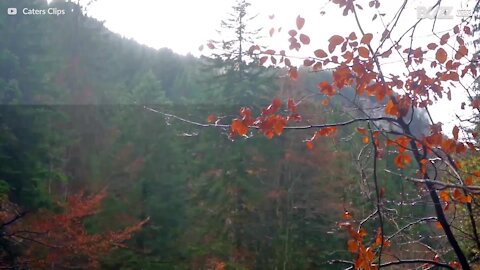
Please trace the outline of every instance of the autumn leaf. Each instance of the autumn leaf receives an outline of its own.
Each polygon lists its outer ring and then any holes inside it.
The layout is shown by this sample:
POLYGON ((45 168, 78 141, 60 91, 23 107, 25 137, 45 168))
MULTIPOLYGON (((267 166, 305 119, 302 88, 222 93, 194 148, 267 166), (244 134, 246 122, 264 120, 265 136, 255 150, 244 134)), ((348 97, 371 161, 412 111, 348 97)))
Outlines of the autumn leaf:
POLYGON ((449 192, 445 190, 443 190, 439 192, 439 196, 441 201, 446 202, 448 202, 450 198, 449 192))
POLYGON ((289 75, 290 79, 296 81, 298 78, 298 72, 296 67, 291 67, 289 71, 289 75))
POLYGON ((369 137, 368 136, 364 136, 362 140, 362 141, 364 144, 368 144, 369 142, 369 137))
POLYGON ((367 48, 363 47, 359 47, 358 49, 359 55, 365 58, 368 58, 369 56, 369 50, 367 48))
POLYGON ((442 48, 439 48, 436 53, 436 59, 438 62, 443 64, 447 59, 447 55, 446 51, 442 48))
POLYGON ((316 50, 315 49, 314 53, 316 57, 320 58, 324 58, 328 56, 326 52, 324 50, 320 49, 316 50))
POLYGON ((440 39, 440 45, 445 45, 448 41, 448 40, 450 37, 449 33, 445 33, 440 39))
POLYGON ((352 41, 357 39, 357 37, 355 33, 356 32, 351 32, 349 36, 348 37, 349 40, 353 40, 352 41))
POLYGON ((297 16, 296 21, 296 25, 298 30, 301 30, 303 27, 305 23, 305 19, 301 17, 299 16, 301 15, 297 16))
POLYGON ((325 81, 321 81, 318 86, 321 92, 329 96, 333 96, 334 95, 336 91, 335 90, 332 86, 332 85, 325 81))
POLYGON ((329 52, 332 53, 335 49, 336 47, 342 43, 343 43, 344 39, 342 36, 337 35, 333 35, 329 40, 329 44, 328 49, 329 47, 329 52))
POLYGON ((234 119, 232 122, 231 127, 231 131, 236 134, 243 136, 247 134, 248 130, 248 127, 244 124, 242 120, 238 119, 234 119))
POLYGON ((343 219, 351 219, 352 217, 351 213, 348 211, 344 211, 344 213, 342 215, 343 219))
POLYGON ((458 140, 459 130, 460 129, 456 126, 455 125, 452 131, 452 135, 453 134, 455 140, 458 140))
POLYGON ((468 53, 468 48, 467 50, 466 46, 462 45, 463 46, 460 46, 455 55, 455 59, 458 60, 467 55, 468 53))
POLYGON ((273 29, 272 27, 269 31, 270 38, 271 37, 272 37, 275 31, 274 27, 273 29))
POLYGON ((299 36, 301 42, 306 45, 310 44, 310 40, 309 36, 308 36, 304 34, 300 34, 300 38, 299 36))
POLYGON ((360 42, 361 43, 368 45, 369 45, 373 37, 374 36, 370 33, 366 33, 368 34, 365 34, 362 38, 360 42))
POLYGON ((215 122, 217 118, 215 115, 209 115, 207 121, 209 124, 215 122))
POLYGON ((353 253, 357 253, 359 248, 358 243, 356 240, 352 239, 349 239, 347 245, 348 251, 353 253))
POLYGON ((306 146, 308 150, 313 150, 314 147, 312 141, 311 140, 307 140, 306 142, 306 146))
POLYGON ((210 43, 207 43, 207 47, 210 49, 214 49, 215 47, 212 42, 208 42, 210 43))
POLYGON ((271 49, 268 49, 263 52, 263 53, 268 55, 272 55, 275 54, 275 50, 271 49))
POLYGON ((268 59, 268 56, 262 56, 259 60, 259 65, 263 65, 268 59))
POLYGON ((397 116, 398 116, 398 110, 397 110, 395 105, 394 105, 392 100, 390 99, 387 103, 385 110, 386 114, 397 116))
POLYGON ((427 46, 428 49, 433 50, 437 48, 439 46, 435 43, 429 43, 427 46))

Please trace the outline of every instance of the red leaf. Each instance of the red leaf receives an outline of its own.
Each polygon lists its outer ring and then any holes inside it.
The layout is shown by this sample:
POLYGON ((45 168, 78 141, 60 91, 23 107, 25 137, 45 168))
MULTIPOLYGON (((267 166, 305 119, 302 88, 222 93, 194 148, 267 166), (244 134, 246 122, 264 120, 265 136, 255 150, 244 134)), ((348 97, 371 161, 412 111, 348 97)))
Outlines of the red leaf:
POLYGON ((440 39, 440 45, 443 45, 447 43, 449 38, 450 38, 450 37, 449 33, 445 33, 440 39))
POLYGON ((428 49, 432 50, 436 49, 438 45, 435 43, 429 43, 427 46, 428 49))
POLYGON ((443 64, 447 59, 447 55, 446 51, 442 48, 439 48, 436 53, 436 59, 438 62, 443 64))
POLYGON ((208 44, 207 42, 207 46, 209 49, 213 49, 216 47, 212 44, 214 43, 209 42, 208 44))
POLYGON ((373 37, 374 36, 370 33, 366 33, 368 34, 365 34, 362 38, 360 42, 364 44, 369 45, 373 37))
POLYGON ((291 60, 290 62, 289 58, 285 58, 284 63, 285 61, 285 65, 288 67, 291 67, 291 60))
POLYGON ((298 30, 301 30, 303 27, 305 23, 305 19, 301 17, 299 16, 301 15, 297 16, 296 21, 296 25, 298 30))
POLYGON ((293 30, 289 30, 288 34, 292 37, 296 36, 297 35, 297 31, 296 31, 292 29, 293 30))
POLYGON ((356 32, 351 32, 348 38, 349 40, 353 40, 352 41, 357 39, 357 37, 355 33, 356 32))
POLYGON ((333 96, 335 94, 335 90, 332 86, 332 85, 325 81, 323 81, 319 83, 318 87, 319 87, 321 92, 329 96, 333 96))
POLYGON ((358 49, 359 55, 365 58, 368 58, 369 56, 369 50, 365 47, 359 47, 358 49))
POLYGON ((468 48, 467 50, 466 46, 462 45, 462 47, 461 45, 455 55, 455 59, 457 60, 461 60, 460 59, 468 54, 468 48))
POLYGON ((274 27, 273 29, 272 27, 269 31, 270 38, 271 37, 272 37, 275 31, 274 27))
POLYGON ((259 59, 259 64, 262 65, 267 61, 268 57, 269 56, 264 56, 259 59))
POLYGON ((455 140, 458 140, 459 130, 460 129, 456 126, 455 125, 452 131, 452 135, 453 134, 455 140))
POLYGON ((329 40, 329 52, 331 53, 335 50, 336 46, 340 45, 344 40, 345 39, 341 36, 337 35, 333 35, 329 40))
POLYGON ((294 81, 298 79, 298 72, 296 67, 291 67, 289 71, 289 76, 293 81, 294 79, 294 81))
POLYGON ((314 52, 315 56, 319 58, 324 58, 328 56, 326 52, 324 50, 320 49, 319 49, 315 51, 314 52))
POLYGON ((306 145, 307 149, 312 150, 313 150, 314 147, 312 141, 311 140, 307 140, 306 143, 306 145))
POLYGON ((309 59, 305 59, 304 62, 304 66, 310 66, 314 64, 316 62, 313 60, 309 59))
POLYGON ((209 124, 215 122, 217 118, 215 115, 209 115, 207 121, 209 124))
POLYGON ((289 98, 291 99, 288 99, 287 106, 288 110, 292 112, 293 113, 297 112, 296 111, 296 105, 293 99, 289 98))
POLYGON ((300 34, 300 40, 303 44, 308 45, 310 43, 310 39, 309 36, 308 36, 304 34, 300 34))
POLYGON ((244 124, 242 120, 238 119, 234 119, 232 122, 231 127, 231 131, 236 134, 238 134, 242 136, 246 135, 246 134, 248 131, 248 127, 244 124))

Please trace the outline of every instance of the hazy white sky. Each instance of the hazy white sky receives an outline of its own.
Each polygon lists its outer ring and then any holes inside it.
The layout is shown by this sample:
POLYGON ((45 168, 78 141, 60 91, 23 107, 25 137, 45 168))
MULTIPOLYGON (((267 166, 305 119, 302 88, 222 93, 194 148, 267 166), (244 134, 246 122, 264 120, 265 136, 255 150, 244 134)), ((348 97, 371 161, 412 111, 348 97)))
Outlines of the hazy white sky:
MULTIPOLYGON (((173 1, 151 0, 96 0, 88 9, 88 14, 100 20, 105 21, 105 26, 111 30, 126 37, 134 39, 143 44, 156 48, 168 47, 178 53, 199 55, 198 47, 210 39, 216 39, 221 20, 226 18, 226 14, 231 10, 234 0, 177 0, 173 1)), ((307 20, 302 31, 311 37, 311 45, 291 54, 302 56, 310 56, 315 49, 327 47, 327 40, 334 34, 347 35, 353 31, 359 33, 358 28, 352 17, 348 18, 341 17, 341 10, 328 0, 298 0, 294 1, 274 0, 251 0, 252 5, 250 9, 252 15, 259 14, 253 27, 263 27, 265 37, 271 27, 284 29, 279 33, 275 33, 273 37, 264 39, 262 43, 276 49, 283 49, 288 48, 288 30, 295 28, 295 19, 299 14, 307 20), (272 21, 267 17, 275 13, 275 17, 272 21), (325 14, 321 15, 322 10, 325 14)), ((373 14, 368 7, 369 0, 357 1, 366 8, 360 12, 361 21, 365 31, 380 36, 388 23, 404 1, 398 0, 381 0, 380 12, 387 15, 372 22, 373 14)), ((401 19, 391 36, 393 41, 417 20, 417 7, 431 7, 437 0, 409 0, 401 19)), ((457 9, 473 9, 476 0, 442 0, 442 6, 453 8, 453 19, 436 20, 435 32, 441 35, 461 20, 456 15, 457 9)), ((416 29, 413 48, 432 42, 438 42, 438 38, 432 33, 432 26, 433 20, 425 19, 416 29)), ((454 111, 464 99, 461 95, 451 94, 455 98, 454 107, 445 110, 445 103, 441 103, 435 110, 436 121, 448 122, 445 119, 454 119, 454 111)), ((386 60, 383 67, 389 72, 394 72, 401 68, 400 58, 393 53, 391 59, 386 60)), ((409 34, 405 39, 404 47, 409 47, 409 34)))

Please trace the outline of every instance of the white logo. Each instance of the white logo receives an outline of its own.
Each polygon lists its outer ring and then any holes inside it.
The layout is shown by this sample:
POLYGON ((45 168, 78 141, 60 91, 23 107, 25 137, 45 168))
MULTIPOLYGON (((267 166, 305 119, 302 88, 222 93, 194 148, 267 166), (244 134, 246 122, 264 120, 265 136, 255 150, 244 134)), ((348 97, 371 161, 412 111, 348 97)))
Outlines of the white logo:
POLYGON ((10 15, 16 15, 17 13, 17 9, 15 8, 8 8, 7 10, 7 14, 10 15))

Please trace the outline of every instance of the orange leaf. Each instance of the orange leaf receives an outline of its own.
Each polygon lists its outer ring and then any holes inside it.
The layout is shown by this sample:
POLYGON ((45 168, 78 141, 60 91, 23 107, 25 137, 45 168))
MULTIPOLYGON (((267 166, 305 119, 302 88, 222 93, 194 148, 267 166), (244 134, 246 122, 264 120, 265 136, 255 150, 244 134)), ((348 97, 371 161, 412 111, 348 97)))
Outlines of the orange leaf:
POLYGON ((365 58, 368 58, 369 56, 369 50, 365 47, 359 47, 358 49, 359 55, 365 58))
POLYGON ((303 27, 305 23, 305 19, 301 17, 299 16, 301 15, 297 16, 296 21, 296 25, 298 30, 301 30, 303 27))
POLYGON ((364 144, 368 144, 369 142, 369 137, 368 136, 364 136, 362 140, 362 141, 364 144))
POLYGON ((453 195, 454 199, 462 203, 471 203, 472 199, 471 195, 464 195, 459 189, 455 189, 453 195))
POLYGON ((318 87, 319 87, 321 92, 329 96, 333 96, 335 94, 335 90, 328 82, 324 81, 320 83, 319 83, 318 87))
POLYGON ((436 60, 441 63, 443 64, 447 59, 447 55, 446 51, 442 48, 439 48, 436 53, 436 60))
POLYGON ((440 200, 444 202, 448 202, 450 198, 449 196, 449 192, 445 190, 441 191, 439 193, 440 200))
POLYGON ((342 216, 344 219, 351 219, 352 217, 351 213, 349 211, 345 211, 342 216))
POLYGON ((348 251, 352 253, 357 253, 359 248, 357 241, 353 239, 349 239, 351 240, 348 240, 347 247, 348 247, 348 251))
POLYGON ((473 185, 473 177, 469 176, 467 177, 466 177, 464 182, 466 183, 464 184, 468 186, 473 185))
POLYGON ((390 99, 387 104, 385 110, 386 113, 390 115, 393 115, 398 116, 398 111, 393 103, 394 102, 390 99))
POLYGON ((314 146, 311 140, 307 140, 306 143, 307 149, 312 150, 313 150, 314 146))
POLYGON ((366 135, 366 129, 364 128, 359 128, 361 127, 357 128, 357 130, 360 134, 365 135, 366 135))
POLYGON ((218 118, 214 115, 209 115, 207 120, 209 124, 215 122, 215 120, 218 118))
POLYGON ((366 33, 368 34, 365 34, 362 38, 360 42, 364 44, 369 45, 373 37, 374 36, 370 33, 366 33))
POLYGON ((468 53, 468 48, 467 50, 466 46, 462 45, 462 47, 461 45, 455 55, 455 59, 458 60, 467 55, 468 53))
POLYGON ((289 71, 289 75, 290 79, 294 80, 294 81, 298 79, 298 73, 297 68, 293 67, 291 67, 289 71))
POLYGON ((248 131, 248 127, 244 124, 242 120, 238 119, 234 119, 232 122, 231 127, 231 131, 234 133, 238 134, 242 136, 246 135, 246 134, 248 131))
POLYGON ((319 135, 320 136, 328 136, 332 134, 336 131, 336 127, 332 126, 334 127, 326 127, 322 128, 315 133, 319 135))

